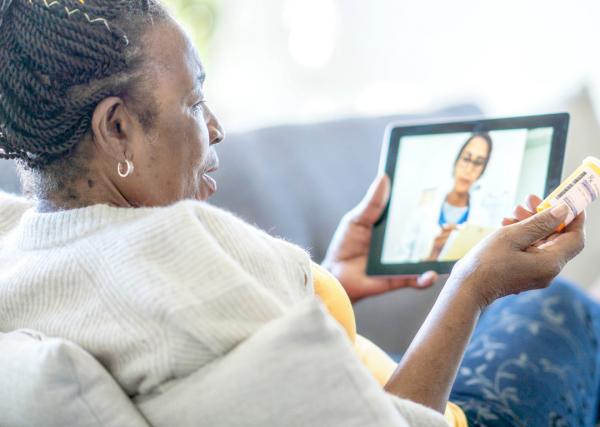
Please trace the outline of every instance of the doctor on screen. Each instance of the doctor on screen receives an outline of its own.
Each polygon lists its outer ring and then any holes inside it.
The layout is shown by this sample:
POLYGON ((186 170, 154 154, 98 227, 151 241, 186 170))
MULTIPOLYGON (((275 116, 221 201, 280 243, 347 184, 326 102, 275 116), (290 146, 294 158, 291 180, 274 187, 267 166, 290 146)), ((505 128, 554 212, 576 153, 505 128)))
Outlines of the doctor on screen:
POLYGON ((412 262, 437 260, 450 235, 457 227, 468 223, 483 226, 489 226, 490 215, 486 211, 476 184, 483 175, 487 167, 492 153, 493 145, 490 135, 482 132, 471 135, 461 148, 454 162, 452 185, 423 190, 419 198, 418 208, 413 221, 414 225, 409 233, 407 260, 412 262))

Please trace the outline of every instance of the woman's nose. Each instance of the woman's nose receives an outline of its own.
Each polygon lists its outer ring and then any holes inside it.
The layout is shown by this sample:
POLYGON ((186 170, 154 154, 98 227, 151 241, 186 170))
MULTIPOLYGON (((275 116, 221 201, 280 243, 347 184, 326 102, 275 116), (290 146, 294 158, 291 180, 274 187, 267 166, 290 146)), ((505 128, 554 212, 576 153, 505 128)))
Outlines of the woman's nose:
POLYGON ((211 145, 213 144, 217 144, 223 141, 225 137, 224 129, 222 127, 219 121, 211 111, 210 115, 210 119, 208 124, 210 141, 211 145))
POLYGON ((224 132, 222 127, 217 122, 217 126, 213 127, 211 134, 211 144, 217 144, 223 141, 225 137, 224 132))

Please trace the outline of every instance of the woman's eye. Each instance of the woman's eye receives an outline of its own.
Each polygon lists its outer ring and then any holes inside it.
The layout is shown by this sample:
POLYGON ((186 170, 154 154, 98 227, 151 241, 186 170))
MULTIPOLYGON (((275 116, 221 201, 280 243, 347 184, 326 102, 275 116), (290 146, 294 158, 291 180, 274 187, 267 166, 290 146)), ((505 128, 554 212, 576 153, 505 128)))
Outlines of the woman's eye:
POLYGON ((192 109, 194 113, 201 111, 206 103, 206 100, 202 100, 192 106, 192 109))

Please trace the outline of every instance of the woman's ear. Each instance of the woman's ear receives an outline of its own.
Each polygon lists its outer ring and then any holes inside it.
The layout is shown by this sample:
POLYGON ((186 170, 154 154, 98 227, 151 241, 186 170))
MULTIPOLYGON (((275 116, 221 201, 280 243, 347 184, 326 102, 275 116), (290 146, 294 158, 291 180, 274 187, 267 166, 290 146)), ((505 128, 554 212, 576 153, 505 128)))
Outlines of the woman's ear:
POLYGON ((121 161, 127 158, 128 144, 132 139, 135 128, 132 115, 128 111, 126 106, 122 99, 118 97, 108 97, 103 100, 97 105, 93 114, 91 126, 93 139, 98 148, 117 161, 121 161))

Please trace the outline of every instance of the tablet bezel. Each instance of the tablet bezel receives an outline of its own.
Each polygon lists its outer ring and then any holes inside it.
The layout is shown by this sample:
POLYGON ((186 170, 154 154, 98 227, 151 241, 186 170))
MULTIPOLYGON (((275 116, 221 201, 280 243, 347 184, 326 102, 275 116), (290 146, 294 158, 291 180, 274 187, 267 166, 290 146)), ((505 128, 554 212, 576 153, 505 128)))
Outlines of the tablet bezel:
MULTIPOLYGON (((463 132, 480 132, 515 129, 530 129, 548 127, 552 127, 553 131, 544 196, 545 197, 560 184, 564 159, 569 120, 569 113, 558 113, 541 115, 488 119, 474 119, 437 123, 407 124, 391 123, 386 129, 381 154, 379 169, 390 177, 391 189, 393 189, 397 157, 402 138, 406 136, 423 135, 463 132)), ((374 226, 367 264, 367 275, 374 276, 417 275, 430 270, 443 274, 450 272, 456 261, 447 262, 427 261, 416 263, 381 264, 381 259, 389 206, 389 201, 383 213, 374 226)))

